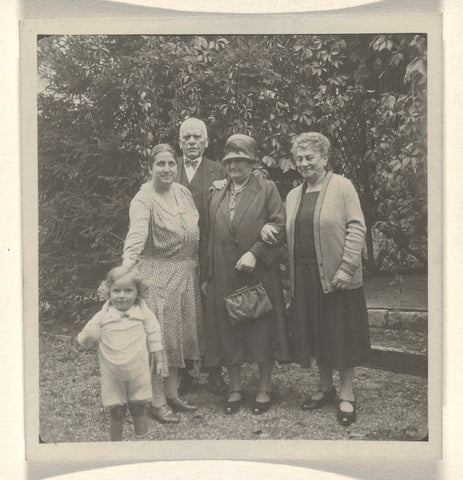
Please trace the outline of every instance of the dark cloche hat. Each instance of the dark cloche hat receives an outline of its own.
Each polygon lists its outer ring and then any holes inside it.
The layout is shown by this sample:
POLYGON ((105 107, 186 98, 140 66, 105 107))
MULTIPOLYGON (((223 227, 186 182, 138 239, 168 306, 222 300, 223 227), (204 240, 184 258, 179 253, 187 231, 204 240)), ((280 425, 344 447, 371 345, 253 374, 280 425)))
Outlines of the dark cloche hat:
POLYGON ((234 134, 228 138, 225 147, 225 155, 222 160, 222 164, 234 159, 245 159, 250 161, 254 163, 258 160, 256 156, 257 146, 256 141, 252 138, 246 135, 242 134, 234 134))

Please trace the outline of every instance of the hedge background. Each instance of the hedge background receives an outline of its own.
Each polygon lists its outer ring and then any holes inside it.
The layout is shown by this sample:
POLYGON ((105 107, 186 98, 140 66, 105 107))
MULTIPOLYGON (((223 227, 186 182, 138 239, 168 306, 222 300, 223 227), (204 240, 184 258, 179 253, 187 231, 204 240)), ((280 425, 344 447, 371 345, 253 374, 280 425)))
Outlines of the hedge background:
POLYGON ((251 134, 259 144, 262 161, 283 197, 299 180, 290 162, 290 137, 304 131, 320 131, 333 142, 332 169, 352 179, 359 193, 368 228, 365 265, 369 272, 385 271, 394 272, 427 267, 426 69, 427 53, 425 34, 365 35, 146 36, 128 35, 44 36, 38 39, 38 70, 40 89, 38 97, 39 239, 39 273, 41 320, 60 319, 86 320, 95 305, 95 289, 108 270, 120 262, 123 241, 128 229, 128 205, 146 176, 146 151, 161 141, 177 146, 179 124, 190 115, 205 120, 210 138, 207 156, 220 160, 226 138, 233 133, 251 134))

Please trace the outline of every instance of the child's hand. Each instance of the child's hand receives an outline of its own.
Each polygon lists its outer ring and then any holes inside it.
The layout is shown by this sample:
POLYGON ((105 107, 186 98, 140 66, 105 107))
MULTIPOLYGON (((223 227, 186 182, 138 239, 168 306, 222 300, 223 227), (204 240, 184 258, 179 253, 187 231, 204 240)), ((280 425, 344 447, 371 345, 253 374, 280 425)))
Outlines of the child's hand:
POLYGON ((90 337, 86 337, 83 335, 79 335, 76 340, 81 349, 86 350, 90 350, 97 342, 98 341, 90 337))
POLYGON ((168 375, 168 369, 166 365, 164 363, 162 359, 162 351, 155 351, 157 352, 152 352, 150 356, 150 365, 151 373, 155 372, 157 377, 160 378, 169 376, 168 375))
POLYGON ((161 362, 156 363, 155 369, 156 371, 156 375, 158 378, 162 378, 169 375, 166 367, 165 366, 164 362, 161 361, 161 362))

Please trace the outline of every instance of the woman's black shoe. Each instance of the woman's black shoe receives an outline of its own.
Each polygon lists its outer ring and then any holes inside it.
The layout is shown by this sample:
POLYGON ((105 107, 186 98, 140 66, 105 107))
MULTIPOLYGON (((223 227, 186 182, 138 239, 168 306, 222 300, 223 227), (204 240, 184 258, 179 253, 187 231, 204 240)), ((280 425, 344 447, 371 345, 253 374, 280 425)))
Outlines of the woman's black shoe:
POLYGON ((227 401, 224 407, 224 413, 228 415, 231 415, 237 413, 240 409, 241 406, 243 402, 243 392, 241 391, 234 391, 236 392, 231 392, 230 395, 234 393, 238 393, 240 394, 240 398, 241 399, 232 401, 228 400, 227 401))
MULTIPOLYGON (((256 399, 253 404, 252 410, 251 410, 253 415, 258 415, 262 414, 266 412, 270 409, 272 402, 271 398, 268 401, 264 402, 258 402, 256 399)), ((266 393, 268 392, 264 392, 262 393, 266 393)))
POLYGON ((308 398, 301 406, 302 410, 311 410, 318 409, 334 401, 336 397, 336 390, 334 386, 330 391, 326 392, 321 392, 324 395, 319 399, 308 398))
POLYGON ((198 406, 189 404, 182 400, 178 397, 173 397, 175 398, 167 398, 167 403, 171 409, 175 412, 192 412, 198 410, 198 406))
POLYGON ((150 416, 156 420, 160 423, 179 423, 179 419, 166 404, 159 407, 155 407, 151 405, 152 409, 152 412, 150 416))
POLYGON ((272 403, 270 399, 269 401, 265 402, 259 402, 255 401, 252 408, 252 414, 254 415, 258 415, 262 414, 266 412, 270 409, 272 403))
POLYGON ((351 425, 356 419, 356 402, 347 400, 339 399, 337 407, 337 418, 340 424, 347 427, 351 425), (353 408, 353 412, 347 412, 343 411, 340 407, 342 402, 345 402, 351 404, 353 408))

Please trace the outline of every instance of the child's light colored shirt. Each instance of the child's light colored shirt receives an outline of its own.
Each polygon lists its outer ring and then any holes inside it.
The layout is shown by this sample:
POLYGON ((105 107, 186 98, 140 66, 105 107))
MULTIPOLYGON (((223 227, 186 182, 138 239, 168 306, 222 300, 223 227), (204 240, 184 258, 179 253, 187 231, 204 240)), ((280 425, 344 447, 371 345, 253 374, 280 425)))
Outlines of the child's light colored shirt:
POLYGON ((156 317, 143 301, 133 306, 125 312, 119 311, 107 301, 103 307, 87 324, 77 337, 78 342, 85 347, 89 347, 98 342, 98 349, 101 372, 123 381, 131 380, 147 367, 147 351, 152 352, 162 350, 161 329, 156 317))

